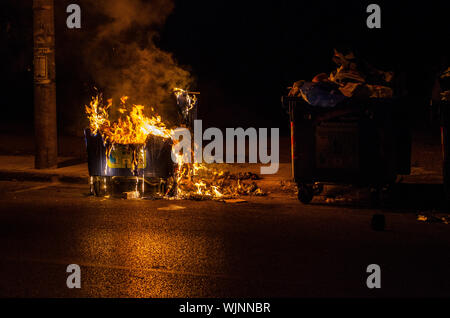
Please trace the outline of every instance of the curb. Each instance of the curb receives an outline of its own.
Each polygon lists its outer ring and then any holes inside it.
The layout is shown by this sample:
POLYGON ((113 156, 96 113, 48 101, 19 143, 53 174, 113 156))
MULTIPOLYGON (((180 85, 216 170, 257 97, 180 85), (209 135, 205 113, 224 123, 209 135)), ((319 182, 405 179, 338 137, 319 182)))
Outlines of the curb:
MULTIPOLYGON (((24 181, 47 182, 56 182, 78 184, 89 184, 89 178, 87 175, 86 177, 71 175, 65 175, 54 173, 50 173, 22 171, 0 170, 0 181, 24 181)), ((280 182, 284 182, 288 183, 292 182, 292 178, 284 178, 274 178, 266 179, 262 178, 261 180, 265 187, 269 188, 272 191, 276 192, 279 187, 280 182)))
POLYGON ((66 175, 61 175, 54 173, 42 173, 19 171, 5 171, 0 170, 0 181, 26 181, 49 182, 54 182, 82 184, 89 184, 89 177, 72 176, 66 175))

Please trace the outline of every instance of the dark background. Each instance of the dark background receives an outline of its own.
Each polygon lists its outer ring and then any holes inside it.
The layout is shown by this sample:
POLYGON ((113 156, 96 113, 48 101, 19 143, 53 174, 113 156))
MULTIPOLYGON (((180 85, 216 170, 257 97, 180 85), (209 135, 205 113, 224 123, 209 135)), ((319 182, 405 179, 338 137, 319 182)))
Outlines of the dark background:
MULTIPOLYGON (((172 52, 181 65, 188 67, 196 78, 196 89, 201 92, 200 118, 204 119, 204 126, 229 127, 245 126, 262 127, 280 127, 282 135, 288 134, 288 119, 280 104, 280 97, 287 92, 286 88, 299 79, 309 80, 320 72, 329 72, 336 67, 331 60, 334 46, 350 46, 374 65, 384 70, 391 70, 405 75, 408 93, 407 100, 415 123, 422 124, 428 104, 435 75, 446 63, 449 36, 448 19, 449 1, 424 2, 420 5, 410 2, 376 1, 381 7, 382 29, 370 29, 366 28, 366 7, 373 1, 210 1, 175 1, 176 7, 161 30, 157 43, 162 49, 172 52)), ((1 70, 0 100, 2 112, 1 119, 2 131, 15 132, 33 132, 32 20, 32 0, 2 0, 0 6, 1 70)), ((83 105, 89 102, 93 84, 88 71, 82 67, 82 47, 92 36, 92 25, 99 20, 87 7, 82 5, 82 30, 67 30, 65 6, 78 1, 55 0, 57 60, 57 97, 59 134, 80 135, 84 116, 83 105)))

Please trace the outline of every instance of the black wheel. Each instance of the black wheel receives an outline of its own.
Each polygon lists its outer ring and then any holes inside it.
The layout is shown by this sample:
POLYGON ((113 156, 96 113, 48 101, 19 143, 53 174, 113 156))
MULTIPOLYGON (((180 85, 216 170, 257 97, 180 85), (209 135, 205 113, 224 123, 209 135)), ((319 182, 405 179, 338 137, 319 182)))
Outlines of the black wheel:
POLYGON ((298 197, 299 201, 305 204, 306 204, 310 203, 314 196, 314 191, 312 186, 304 184, 299 184, 298 187, 298 197))

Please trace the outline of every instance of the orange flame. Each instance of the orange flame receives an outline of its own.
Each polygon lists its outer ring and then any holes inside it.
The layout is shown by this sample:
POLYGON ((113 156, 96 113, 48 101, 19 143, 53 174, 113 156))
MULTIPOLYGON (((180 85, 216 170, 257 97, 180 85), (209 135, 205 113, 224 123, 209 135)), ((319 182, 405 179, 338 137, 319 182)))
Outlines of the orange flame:
POLYGON ((173 132, 173 130, 167 128, 159 115, 155 114, 150 117, 143 115, 144 106, 140 105, 132 105, 131 111, 127 111, 126 104, 128 97, 124 95, 121 99, 122 107, 118 109, 121 114, 117 121, 110 123, 108 110, 113 106, 111 98, 107 104, 103 106, 102 95, 98 95, 90 101, 90 106, 86 106, 86 111, 89 120, 91 133, 96 134, 100 132, 105 142, 123 144, 144 144, 149 135, 159 136, 165 138, 170 138, 173 132))

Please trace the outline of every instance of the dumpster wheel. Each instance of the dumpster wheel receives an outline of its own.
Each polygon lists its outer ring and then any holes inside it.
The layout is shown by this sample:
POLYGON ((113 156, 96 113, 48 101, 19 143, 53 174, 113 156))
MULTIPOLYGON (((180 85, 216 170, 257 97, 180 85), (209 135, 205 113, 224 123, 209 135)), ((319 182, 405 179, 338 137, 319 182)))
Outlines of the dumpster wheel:
POLYGON ((299 201, 305 204, 307 204, 311 202, 314 196, 314 190, 312 185, 302 184, 298 184, 298 197, 299 201))

